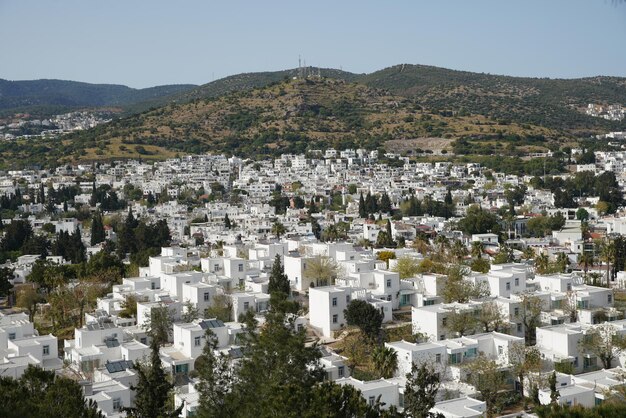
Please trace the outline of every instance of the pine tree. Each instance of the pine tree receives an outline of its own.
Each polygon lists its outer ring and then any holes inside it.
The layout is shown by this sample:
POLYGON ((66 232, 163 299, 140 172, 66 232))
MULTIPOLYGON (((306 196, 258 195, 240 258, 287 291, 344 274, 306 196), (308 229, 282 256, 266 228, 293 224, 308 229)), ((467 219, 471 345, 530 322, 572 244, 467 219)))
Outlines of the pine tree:
POLYGON ((273 294, 271 293, 279 292, 283 293, 288 296, 290 295, 290 284, 287 276, 284 272, 284 269, 281 262, 281 257, 277 254, 275 258, 269 278, 268 293, 273 294))
POLYGON ((232 225, 230 220, 228 214, 226 214, 224 220, 224 226, 226 229, 230 229, 232 225))
POLYGON ((135 406, 125 410, 133 417, 139 418, 168 417, 178 417, 184 405, 181 405, 176 411, 171 411, 168 407, 168 400, 170 392, 173 389, 174 385, 168 381, 167 377, 163 369, 159 353, 159 346, 154 339, 151 343, 151 348, 150 363, 141 365, 137 369, 138 382, 136 386, 131 386, 131 389, 135 390, 135 406))
POLYGON ((405 413, 412 417, 441 417, 440 414, 431 413, 430 410, 436 404, 436 396, 440 386, 439 374, 424 363, 420 365, 413 363, 411 372, 406 375, 405 402, 405 413))

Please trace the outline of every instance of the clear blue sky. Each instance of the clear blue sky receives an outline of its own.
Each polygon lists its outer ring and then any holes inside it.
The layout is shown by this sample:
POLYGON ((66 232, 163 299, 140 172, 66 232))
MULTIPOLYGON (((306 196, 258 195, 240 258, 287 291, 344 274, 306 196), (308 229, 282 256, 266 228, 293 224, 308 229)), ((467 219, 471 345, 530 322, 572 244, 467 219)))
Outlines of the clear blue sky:
POLYGON ((596 75, 626 76, 626 2, 617 0, 429 0, 386 1, 318 0, 307 1, 239 0, 98 0, 0 0, 0 78, 15 80, 51 78, 103 83, 115 83, 138 87, 177 83, 201 84, 235 73, 295 68, 300 54, 309 65, 338 68, 358 73, 369 72, 400 63, 411 63, 497 74, 567 78, 596 75))

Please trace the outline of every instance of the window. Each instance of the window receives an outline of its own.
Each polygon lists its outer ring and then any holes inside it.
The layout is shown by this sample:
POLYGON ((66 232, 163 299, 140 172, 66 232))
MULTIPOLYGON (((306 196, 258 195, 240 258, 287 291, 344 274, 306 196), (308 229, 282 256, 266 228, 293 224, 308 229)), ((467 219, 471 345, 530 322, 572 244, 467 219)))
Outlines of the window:
POLYGON ((248 311, 249 307, 249 302, 244 302, 244 311, 248 311))
POLYGON ((239 264, 238 266, 238 270, 239 272, 243 272, 244 270, 244 266, 243 264, 239 264))
POLYGON ((340 377, 344 377, 344 373, 345 367, 343 366, 339 366, 338 369, 338 376, 340 377))
POLYGON ((519 278, 515 278, 515 286, 518 287, 519 285, 519 278))
POLYGON ((567 291, 571 291, 572 289, 572 285, 573 284, 569 283, 567 285, 567 291))
POLYGON ((113 401, 113 410, 118 411, 120 410, 122 405, 121 402, 121 398, 114 398, 113 401))
POLYGON ((151 283, 151 289, 153 289, 153 291, 156 287, 156 283, 152 282, 151 283))
POLYGON ((391 286, 391 279, 387 279, 387 288, 390 288, 391 286))
POLYGON ((44 345, 43 348, 43 355, 46 356, 50 354, 49 349, 49 345, 44 345))
POLYGON ((462 355, 462 353, 455 353, 453 354, 449 354, 448 357, 448 363, 451 364, 456 364, 461 363, 462 355))
POLYGON ((607 298, 608 303, 612 303, 612 296, 613 295, 609 294, 608 293, 607 298))
POLYGON ((14 340, 16 338, 16 334, 14 331, 13 333, 9 333, 9 340, 14 340))
POLYGON ((439 354, 436 354, 435 358, 435 362, 439 364, 440 362, 441 364, 441 354, 437 353, 439 354))
POLYGON ((346 295, 346 303, 349 304, 351 299, 350 295, 346 295))
POLYGON ((195 338, 194 336, 194 346, 197 347, 201 345, 201 338, 200 336, 196 336, 195 338))
POLYGON ((205 301, 209 301, 210 297, 210 293, 208 292, 204 292, 203 299, 205 301))
POLYGON ((520 332, 522 332, 522 325, 523 324, 519 323, 517 325, 517 330, 518 334, 520 332))
POLYGON ((219 264, 215 264, 214 266, 214 270, 218 271, 220 268, 219 269, 219 264))
POLYGON ((514 316, 518 316, 519 314, 519 307, 515 307, 514 310, 514 316))
POLYGON ((439 338, 439 340, 445 340, 445 334, 441 334, 439 338))
POLYGON ((510 290, 511 288, 510 282, 507 282, 506 285, 506 290, 510 290))
POLYGON ((368 400, 368 402, 370 406, 374 406, 375 402, 375 398, 374 396, 370 396, 368 400))
POLYGON ((388 295, 387 297, 387 301, 391 301, 392 299, 392 295, 388 295))
POLYGON ((339 315, 335 314, 332 316, 332 320, 333 324, 336 324, 338 321, 338 316, 339 315))
POLYGON ((503 346, 498 346, 498 354, 501 355, 503 354, 503 346))
POLYGON ((443 326, 447 326, 447 318, 443 318, 442 320, 442 324, 443 326))
POLYGON ((333 298, 332 299, 332 305, 333 307, 337 306, 337 298, 335 297, 333 298))

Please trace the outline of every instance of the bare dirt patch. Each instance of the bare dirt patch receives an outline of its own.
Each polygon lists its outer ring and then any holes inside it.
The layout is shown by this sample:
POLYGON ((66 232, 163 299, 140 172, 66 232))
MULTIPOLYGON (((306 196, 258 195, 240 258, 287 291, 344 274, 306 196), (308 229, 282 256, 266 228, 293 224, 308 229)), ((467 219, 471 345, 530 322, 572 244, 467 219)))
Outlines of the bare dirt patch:
POLYGON ((447 154, 451 154, 452 144, 455 139, 432 137, 426 137, 424 138, 420 138, 396 140, 390 140, 385 142, 384 146, 387 151, 398 153, 406 153, 410 154, 418 152, 417 149, 426 150, 431 150, 435 154, 440 154, 442 150, 447 150, 447 154))

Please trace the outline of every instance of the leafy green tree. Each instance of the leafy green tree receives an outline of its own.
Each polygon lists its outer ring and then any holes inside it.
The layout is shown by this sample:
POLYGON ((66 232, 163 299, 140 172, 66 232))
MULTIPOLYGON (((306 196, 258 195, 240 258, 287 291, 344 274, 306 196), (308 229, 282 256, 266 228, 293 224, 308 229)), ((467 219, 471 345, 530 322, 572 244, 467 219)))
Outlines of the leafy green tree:
POLYGON ((589 213, 586 209, 581 207, 576 212, 576 219, 577 219, 583 222, 588 220, 589 218, 589 213))
POLYGON ((500 229, 496 215, 484 210, 478 206, 474 205, 468 208, 467 211, 466 216, 459 221, 458 224, 459 229, 468 235, 491 232, 498 233, 500 229))
POLYGON ((4 235, 0 243, 0 251, 20 251, 22 247, 33 234, 30 221, 26 220, 12 220, 4 229, 4 235))
POLYGON ((536 338, 536 327, 540 325, 540 314, 541 316, 543 302, 540 298, 530 293, 522 293, 520 296, 520 304, 519 317, 524 327, 526 345, 534 345, 536 338))
POLYGON ((4 376, 0 377, 0 416, 9 418, 26 417, 62 417, 101 418, 104 416, 99 412, 95 402, 86 400, 83 395, 82 389, 76 381, 56 374, 54 371, 46 371, 33 365, 29 365, 19 380, 4 376))
POLYGON ((497 363, 481 354, 473 360, 465 364, 467 372, 467 379, 470 384, 474 386, 481 395, 482 399, 486 404, 486 408, 487 416, 494 416, 496 410, 499 393, 504 387, 505 381, 504 376, 497 363))
POLYGON ((20 287, 18 291, 17 290, 16 306, 23 308, 27 310, 29 314, 29 321, 33 322, 37 307, 40 303, 44 301, 43 297, 38 292, 35 287, 29 285, 25 285, 20 287))
POLYGON ((229 322, 233 320, 233 307, 232 302, 229 296, 224 294, 216 294, 212 299, 210 306, 206 309, 205 314, 205 318, 215 318, 220 320, 224 322, 229 322))
POLYGON ((453 265, 446 270, 447 276, 442 291, 442 295, 446 303, 456 302, 465 303, 469 302, 471 299, 484 297, 489 295, 490 293, 488 286, 485 282, 475 284, 464 278, 469 273, 467 267, 459 265, 453 265))
POLYGON ((398 259, 394 268, 393 271, 398 272, 400 279, 404 279, 413 277, 419 273, 419 261, 413 257, 403 256, 398 259))
POLYGON ((162 304, 159 306, 152 307, 143 325, 144 328, 153 341, 156 341, 157 345, 161 345, 166 343, 169 341, 173 324, 173 313, 166 304, 162 304))
POLYGON ((184 311, 181 317, 182 322, 186 323, 190 323, 199 318, 199 312, 198 310, 192 302, 188 300, 184 304, 184 311))
POLYGON ((523 398, 524 381, 527 376, 532 373, 537 373, 541 371, 542 363, 540 350, 534 346, 527 346, 523 344, 512 344, 509 354, 509 359, 511 366, 511 371, 513 375, 517 377, 520 383, 520 394, 523 398))
POLYGON ((494 259, 493 264, 502 264, 509 263, 513 261, 514 261, 513 251, 512 250, 508 245, 504 244, 500 246, 499 251, 498 253, 494 259))
POLYGON ((373 408, 367 404, 360 391, 351 385, 339 385, 332 382, 324 382, 313 387, 310 403, 304 415, 305 418, 332 417, 359 418, 363 417, 367 418, 379 416, 373 408))
POLYGON ((429 411, 435 406, 437 393, 440 387, 440 381, 439 374, 430 367, 424 363, 417 363, 413 362, 411 372, 406 375, 406 383, 404 397, 404 406, 405 414, 409 417, 416 418, 420 417, 437 418, 443 418, 442 414, 434 414, 429 411))
POLYGON ((373 341, 377 339, 380 335, 383 318, 383 314, 376 308, 364 300, 355 299, 350 302, 344 312, 345 319, 349 325, 355 325, 369 338, 373 341))
POLYGON ((596 325, 589 329, 580 341, 580 346, 581 352, 588 354, 592 354, 601 360, 604 369, 611 369, 614 357, 618 354, 626 347, 626 338, 618 334, 614 326, 608 323, 596 325))
POLYGON ((130 388, 135 391, 135 398, 134 407, 124 409, 129 416, 135 418, 171 418, 178 417, 184 406, 183 404, 175 410, 170 409, 169 404, 170 391, 173 389, 174 385, 169 381, 163 368, 159 353, 159 346, 156 339, 153 339, 150 346, 151 350, 149 363, 145 364, 141 364, 136 367, 138 383, 130 388))
POLYGON ((9 280, 14 280, 14 269, 7 267, 2 267, 0 270, 0 296, 8 296, 13 288, 13 284, 9 280))

